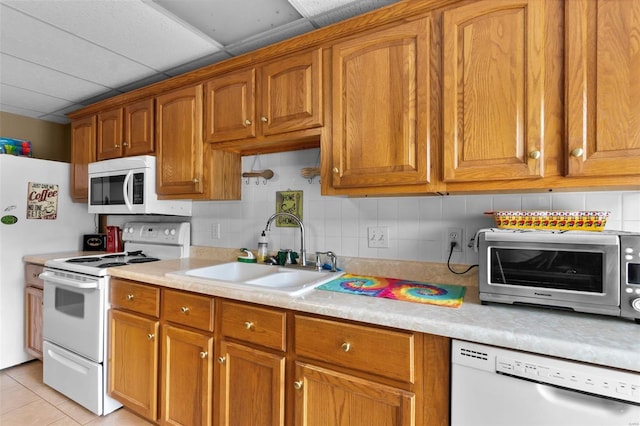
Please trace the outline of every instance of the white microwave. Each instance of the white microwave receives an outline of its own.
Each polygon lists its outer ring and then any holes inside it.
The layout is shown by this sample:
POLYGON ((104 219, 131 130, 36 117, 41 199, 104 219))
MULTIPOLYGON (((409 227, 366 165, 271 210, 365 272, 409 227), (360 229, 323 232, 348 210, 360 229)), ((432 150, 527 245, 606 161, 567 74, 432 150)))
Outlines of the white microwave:
POLYGON ((88 164, 89 191, 88 196, 88 212, 99 214, 161 214, 183 216, 192 216, 192 200, 159 200, 156 191, 156 160, 154 156, 144 155, 105 160, 88 164))

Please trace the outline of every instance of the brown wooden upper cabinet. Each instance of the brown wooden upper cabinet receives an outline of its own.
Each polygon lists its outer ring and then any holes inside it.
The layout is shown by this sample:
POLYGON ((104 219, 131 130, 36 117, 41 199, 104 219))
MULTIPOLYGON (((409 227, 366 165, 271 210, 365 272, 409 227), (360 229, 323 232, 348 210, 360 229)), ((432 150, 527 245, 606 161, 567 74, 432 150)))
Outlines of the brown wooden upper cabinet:
POLYGON ((432 157, 429 135, 430 105, 430 86, 431 18, 427 17, 382 30, 375 31, 335 44, 332 48, 332 127, 331 151, 325 154, 332 164, 324 169, 329 175, 321 181, 330 183, 329 193, 334 189, 342 189, 350 192, 355 188, 376 191, 372 188, 418 185, 425 189, 432 178, 430 172, 432 157))
POLYGON ((568 176, 609 176, 640 175, 640 0, 567 0, 565 12, 566 28, 566 117, 568 176))
POLYGON ((447 10, 443 12, 443 134, 443 169, 445 182, 462 182, 535 178, 544 176, 544 117, 545 29, 545 3, 538 0, 480 0, 447 10))
POLYGON ((95 151, 96 119, 95 115, 83 119, 75 120, 71 123, 71 174, 70 178, 71 182, 71 196, 74 201, 79 202, 88 202, 88 164, 95 161, 96 155, 95 151))
POLYGON ((320 49, 300 53, 268 63, 259 67, 236 71, 208 80, 205 85, 205 142, 222 142, 283 133, 322 126, 322 53, 320 49))
POLYGON ((202 113, 202 84, 170 91, 157 97, 156 124, 157 158, 157 183, 156 188, 159 195, 170 196, 176 198, 189 198, 204 193, 203 170, 202 113))
POLYGON ((152 97, 112 110, 103 112, 98 114, 97 144, 97 160, 111 159, 126 156, 150 154, 154 153, 154 129, 153 125, 154 109, 154 101, 152 97))

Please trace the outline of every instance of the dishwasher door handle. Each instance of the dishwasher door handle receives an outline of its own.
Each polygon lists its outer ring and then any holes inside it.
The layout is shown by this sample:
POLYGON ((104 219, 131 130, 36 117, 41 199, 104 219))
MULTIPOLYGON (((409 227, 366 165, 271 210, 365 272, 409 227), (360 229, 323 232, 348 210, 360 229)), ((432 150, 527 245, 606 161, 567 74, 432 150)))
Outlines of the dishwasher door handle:
POLYGON ((630 404, 610 399, 606 399, 598 396, 575 391, 570 389, 560 388, 539 383, 535 385, 538 392, 546 401, 555 405, 559 405, 585 413, 588 412, 613 415, 618 415, 623 413, 630 409, 630 404))

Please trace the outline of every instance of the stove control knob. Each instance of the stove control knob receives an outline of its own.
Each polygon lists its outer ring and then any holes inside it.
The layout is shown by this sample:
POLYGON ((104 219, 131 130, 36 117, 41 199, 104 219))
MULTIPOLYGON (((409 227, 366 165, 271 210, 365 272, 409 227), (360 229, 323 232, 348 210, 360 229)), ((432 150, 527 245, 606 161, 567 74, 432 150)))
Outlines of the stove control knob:
POLYGON ((636 311, 640 312, 640 298, 635 298, 631 303, 632 306, 636 311))
POLYGON ((164 234, 167 235, 169 235, 170 232, 168 228, 164 230, 164 234))

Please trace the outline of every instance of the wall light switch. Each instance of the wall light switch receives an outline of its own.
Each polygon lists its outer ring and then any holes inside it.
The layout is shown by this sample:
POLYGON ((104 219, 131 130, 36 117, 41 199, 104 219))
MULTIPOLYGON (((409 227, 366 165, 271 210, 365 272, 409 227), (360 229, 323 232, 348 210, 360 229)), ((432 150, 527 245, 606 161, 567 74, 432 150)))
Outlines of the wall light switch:
POLYGON ((218 223, 212 223, 211 226, 211 239, 220 239, 220 224, 218 223))
POLYGON ((373 248, 389 248, 389 243, 388 241, 389 237, 389 227, 368 227, 368 247, 373 248))

